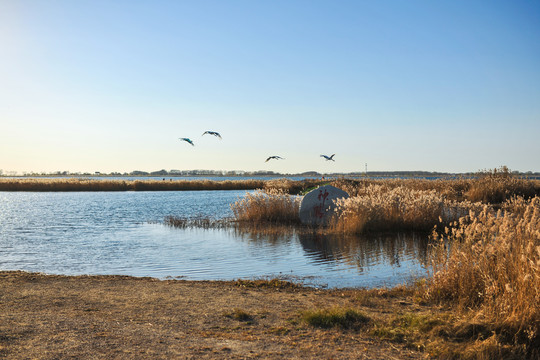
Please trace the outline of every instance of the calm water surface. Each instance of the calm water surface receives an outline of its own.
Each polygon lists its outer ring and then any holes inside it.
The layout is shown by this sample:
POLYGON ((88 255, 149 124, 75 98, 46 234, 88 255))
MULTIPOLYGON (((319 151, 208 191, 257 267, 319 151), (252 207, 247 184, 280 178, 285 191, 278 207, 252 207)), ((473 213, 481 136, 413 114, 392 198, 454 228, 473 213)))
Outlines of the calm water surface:
POLYGON ((307 235, 268 236, 231 229, 175 229, 161 224, 166 216, 194 217, 203 216, 221 218, 233 216, 229 205, 244 195, 247 191, 180 191, 176 192, 62 192, 54 193, 0 192, 0 270, 20 270, 72 275, 87 274, 120 274, 161 278, 181 278, 195 280, 282 277, 315 286, 342 287, 368 287, 391 286, 425 274, 427 238, 420 236, 410 235, 398 235, 363 237, 328 237, 307 235))

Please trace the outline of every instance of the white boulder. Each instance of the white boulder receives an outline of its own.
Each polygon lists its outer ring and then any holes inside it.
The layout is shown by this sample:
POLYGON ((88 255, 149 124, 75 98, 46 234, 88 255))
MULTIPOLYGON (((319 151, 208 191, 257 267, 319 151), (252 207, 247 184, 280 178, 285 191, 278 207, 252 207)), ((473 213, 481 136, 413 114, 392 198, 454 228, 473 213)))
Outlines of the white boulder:
POLYGON ((301 222, 308 225, 326 225, 334 213, 336 207, 335 200, 341 198, 349 198, 349 193, 330 185, 325 185, 313 190, 305 195, 301 203, 299 214, 301 222))

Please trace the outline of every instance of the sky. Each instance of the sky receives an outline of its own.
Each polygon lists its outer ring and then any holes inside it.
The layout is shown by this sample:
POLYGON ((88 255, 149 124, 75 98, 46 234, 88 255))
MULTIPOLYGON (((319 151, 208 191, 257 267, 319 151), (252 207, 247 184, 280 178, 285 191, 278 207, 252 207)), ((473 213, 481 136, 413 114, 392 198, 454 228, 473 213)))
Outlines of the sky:
POLYGON ((221 0, 142 1, 138 0, 0 0, 0 170, 6 172, 119 172, 167 170, 265 170, 286 173, 313 171, 326 173, 372 171, 432 171, 462 173, 507 166, 514 171, 540 171, 540 0, 504 1, 300 0, 253 1, 221 0), (222 140, 202 133, 209 130, 221 133, 222 140), (178 139, 183 136, 193 140, 195 147, 178 139), (336 153, 334 162, 319 157, 336 153), (285 159, 265 162, 273 154, 285 159))

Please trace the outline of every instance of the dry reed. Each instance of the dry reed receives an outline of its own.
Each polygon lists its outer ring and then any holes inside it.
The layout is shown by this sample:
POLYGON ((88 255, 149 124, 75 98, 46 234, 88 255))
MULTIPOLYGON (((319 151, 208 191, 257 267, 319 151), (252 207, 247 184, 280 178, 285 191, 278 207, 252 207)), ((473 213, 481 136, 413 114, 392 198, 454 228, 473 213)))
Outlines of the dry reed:
MULTIPOLYGON (((465 215, 471 210, 478 211, 482 208, 482 204, 447 199, 445 195, 438 193, 435 189, 427 190, 416 190, 403 186, 394 187, 392 182, 390 186, 374 184, 356 184, 346 183, 350 191, 354 192, 357 196, 338 200, 336 213, 328 228, 324 229, 325 232, 349 234, 358 234, 368 231, 393 231, 412 230, 429 231, 436 225, 447 225, 465 215)), ((244 223, 259 224, 263 223, 275 225, 280 224, 300 224, 298 213, 301 198, 288 196, 286 187, 277 187, 259 191, 251 194, 231 205, 236 221, 244 223)))
POLYGON ((300 198, 287 194, 282 190, 270 189, 265 191, 260 190, 253 193, 249 193, 243 198, 232 204, 231 208, 234 214, 234 217, 237 222, 247 222, 257 224, 292 224, 299 223, 299 214, 300 198))
POLYGON ((518 196, 528 199, 536 196, 540 196, 540 182, 531 180, 518 178, 512 175, 506 166, 501 168, 482 172, 478 174, 476 179, 470 183, 465 195, 470 201, 480 201, 487 204, 500 204, 509 199, 518 196))
POLYGON ((473 315, 491 325, 499 341, 511 340, 515 347, 521 348, 520 353, 532 358, 539 355, 540 341, 540 198, 536 197, 528 200, 521 198, 510 201, 503 205, 504 210, 494 212, 487 206, 478 214, 472 214, 461 219, 450 228, 446 228, 444 234, 435 235, 437 242, 432 251, 431 272, 425 295, 428 299, 453 304, 465 312, 473 310, 473 315))
POLYGON ((200 217, 190 218, 171 216, 167 216, 164 220, 164 224, 171 227, 183 229, 192 228, 212 229, 219 228, 226 228, 230 227, 228 219, 214 219, 207 217, 200 217))
POLYGON ((318 186, 324 183, 322 180, 315 179, 293 180, 283 178, 279 179, 267 180, 264 184, 264 191, 270 191, 277 190, 281 192, 293 195, 297 195, 303 193, 307 190, 318 186))
POLYGON ((434 190, 415 190, 401 186, 393 188, 377 185, 370 185, 357 192, 357 196, 337 200, 337 212, 331 224, 332 231, 351 234, 358 234, 366 231, 429 230, 439 223, 447 224, 472 210, 479 210, 481 206, 467 201, 460 201, 448 200, 434 190))
POLYGON ((445 199, 459 201, 467 200, 473 202, 482 202, 486 204, 500 204, 513 197, 520 196, 526 198, 531 198, 535 196, 540 196, 540 181, 536 180, 524 179, 514 176, 507 170, 496 170, 482 172, 471 178, 426 180, 428 179, 365 179, 359 180, 341 179, 332 182, 332 185, 337 187, 349 193, 352 197, 365 194, 368 188, 373 185, 378 185, 388 191, 398 187, 404 187, 413 190, 429 191, 434 190, 445 199))

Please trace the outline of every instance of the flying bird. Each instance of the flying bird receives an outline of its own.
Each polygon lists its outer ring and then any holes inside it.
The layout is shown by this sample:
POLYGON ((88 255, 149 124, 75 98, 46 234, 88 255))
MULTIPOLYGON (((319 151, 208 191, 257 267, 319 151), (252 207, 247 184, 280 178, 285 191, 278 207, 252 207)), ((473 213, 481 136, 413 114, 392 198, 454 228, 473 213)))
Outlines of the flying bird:
POLYGON ((193 146, 194 146, 194 144, 192 140, 188 138, 179 138, 180 140, 185 141, 193 146))
POLYGON ((333 158, 335 154, 330 155, 332 156, 323 155, 319 155, 324 158, 328 161, 336 161, 333 158))
POLYGON ((220 139, 222 139, 221 135, 217 132, 211 131, 206 131, 201 135, 204 136, 205 134, 209 134, 217 137, 220 139))
POLYGON ((277 159, 275 160, 281 159, 285 159, 279 156, 271 156, 267 158, 265 162, 267 162, 272 159, 277 159))

